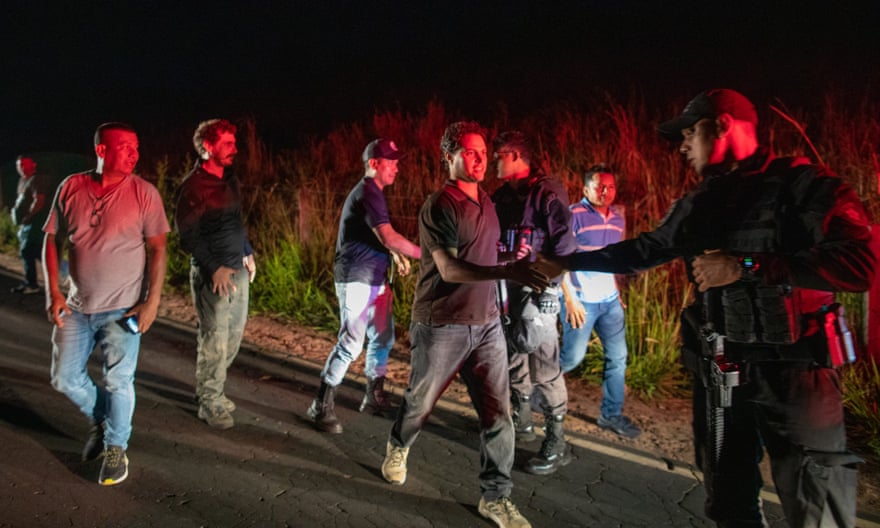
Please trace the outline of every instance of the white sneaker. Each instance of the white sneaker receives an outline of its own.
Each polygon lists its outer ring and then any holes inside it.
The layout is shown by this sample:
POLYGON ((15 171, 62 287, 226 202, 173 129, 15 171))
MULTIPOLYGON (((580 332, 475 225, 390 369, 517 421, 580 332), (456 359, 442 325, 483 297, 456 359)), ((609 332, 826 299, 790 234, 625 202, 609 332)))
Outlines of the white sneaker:
POLYGON ((386 455, 381 467, 383 477, 390 483, 396 485, 404 485, 407 475, 407 468, 406 464, 409 450, 409 448, 397 447, 388 442, 386 448, 386 455))

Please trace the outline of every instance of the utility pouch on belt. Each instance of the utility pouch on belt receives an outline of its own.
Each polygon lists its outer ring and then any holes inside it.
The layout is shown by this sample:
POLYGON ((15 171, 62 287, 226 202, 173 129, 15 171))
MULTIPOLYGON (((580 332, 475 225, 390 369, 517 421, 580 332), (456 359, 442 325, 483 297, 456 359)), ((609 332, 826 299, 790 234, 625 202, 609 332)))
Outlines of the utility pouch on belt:
POLYGON ((824 307, 818 312, 820 319, 819 323, 827 344, 829 364, 835 368, 845 364, 854 363, 857 358, 852 337, 847 325, 843 306, 837 303, 824 307))
POLYGON ((739 343, 757 343, 777 345, 787 345, 795 343, 802 335, 800 306, 790 286, 785 285, 773 286, 750 286, 725 288, 722 292, 723 320, 724 332, 728 341, 739 343))

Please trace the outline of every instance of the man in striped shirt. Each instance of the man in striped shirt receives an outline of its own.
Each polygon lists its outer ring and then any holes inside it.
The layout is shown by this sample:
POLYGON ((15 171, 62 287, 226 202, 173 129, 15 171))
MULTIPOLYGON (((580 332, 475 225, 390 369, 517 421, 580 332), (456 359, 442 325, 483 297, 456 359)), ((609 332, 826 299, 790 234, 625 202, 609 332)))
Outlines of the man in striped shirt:
MULTIPOLYGON (((627 346, 625 338, 625 317, 614 274, 576 270, 566 274, 562 282, 563 300, 560 313, 563 329, 563 337, 560 360, 563 372, 568 373, 577 367, 584 358, 594 328, 604 350, 603 395, 597 424, 624 437, 633 438, 642 432, 630 419, 622 414, 625 394, 625 374, 627 358, 627 346)), ((584 175, 583 200, 570 206, 572 217, 572 227, 580 252, 597 250, 621 240, 626 229, 622 208, 612 205, 616 196, 615 176, 607 166, 599 164, 588 169, 584 175)))

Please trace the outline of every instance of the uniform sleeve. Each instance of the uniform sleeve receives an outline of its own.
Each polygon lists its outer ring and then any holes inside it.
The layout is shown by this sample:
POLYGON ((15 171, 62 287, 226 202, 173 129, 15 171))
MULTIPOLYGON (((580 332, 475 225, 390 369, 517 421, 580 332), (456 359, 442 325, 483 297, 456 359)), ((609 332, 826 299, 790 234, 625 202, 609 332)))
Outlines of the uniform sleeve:
POLYGON ((809 239, 802 250, 756 256, 764 269, 764 280, 770 284, 785 283, 796 287, 829 291, 864 291, 869 289, 875 274, 876 258, 871 248, 871 235, 868 218, 860 200, 852 188, 839 178, 823 172, 814 177, 812 173, 815 169, 810 168, 793 183, 793 194, 797 197, 790 218, 799 223, 798 229, 809 239))
POLYGON ((571 254, 568 259, 569 269, 573 271, 595 271, 618 274, 628 274, 640 272, 668 262, 676 258, 685 256, 685 249, 680 244, 682 224, 693 209, 693 195, 689 195, 672 204, 657 230, 643 233, 636 237, 609 245, 599 250, 571 254))
POLYGON ((543 207, 547 220, 547 226, 548 242, 545 246, 553 256, 565 256, 574 253, 577 249, 577 243, 572 230, 572 215, 567 203, 563 199, 567 196, 560 184, 549 187, 543 207))

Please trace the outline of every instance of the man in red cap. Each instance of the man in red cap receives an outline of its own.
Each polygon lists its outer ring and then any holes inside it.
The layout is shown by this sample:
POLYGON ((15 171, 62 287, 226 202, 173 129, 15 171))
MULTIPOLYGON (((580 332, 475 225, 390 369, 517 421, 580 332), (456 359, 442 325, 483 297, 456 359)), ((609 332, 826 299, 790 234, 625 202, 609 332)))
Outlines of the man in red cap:
POLYGON ((308 411, 318 430, 338 434, 344 430, 335 415, 334 402, 337 387, 342 381, 351 363, 358 358, 367 339, 367 355, 365 365, 367 381, 366 393, 359 410, 382 414, 391 410, 384 389, 388 357, 395 338, 392 311, 392 292, 387 272, 393 260, 402 276, 409 272, 409 258, 420 259, 421 249, 392 228, 383 189, 394 183, 398 170, 398 160, 403 156, 394 141, 378 138, 367 145, 362 155, 365 171, 364 176, 350 192, 343 206, 336 245, 335 266, 335 285, 340 311, 340 328, 337 342, 325 363, 318 392, 308 411))
POLYGON ((839 306, 834 303, 834 291, 864 291, 872 284, 875 263, 866 214, 856 193, 838 177, 802 158, 776 158, 759 146, 756 134, 757 116, 753 103, 733 89, 715 89, 697 95, 678 117, 658 126, 660 134, 679 143, 679 151, 703 180, 697 188, 676 202, 656 230, 593 252, 573 254, 565 264, 569 269, 631 274, 682 257, 689 277, 698 289, 695 302, 682 315, 683 362, 694 374, 694 431, 697 462, 705 476, 707 515, 723 527, 765 526, 759 495, 763 483, 758 464, 766 447, 782 506, 790 526, 855 526, 856 457, 847 450, 838 366, 846 357, 839 306))

